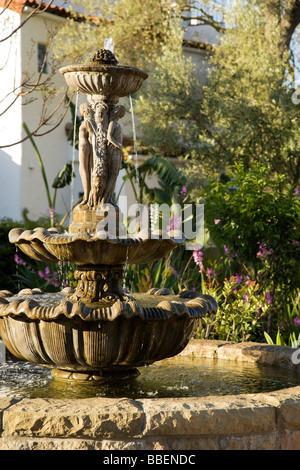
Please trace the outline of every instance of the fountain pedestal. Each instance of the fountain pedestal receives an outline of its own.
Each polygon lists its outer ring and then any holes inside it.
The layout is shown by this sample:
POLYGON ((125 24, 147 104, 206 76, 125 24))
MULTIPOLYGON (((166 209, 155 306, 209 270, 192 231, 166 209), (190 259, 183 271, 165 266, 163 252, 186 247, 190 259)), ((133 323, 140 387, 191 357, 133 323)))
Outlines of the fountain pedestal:
POLYGON ((75 272, 75 277, 78 281, 77 287, 74 293, 68 298, 73 301, 79 301, 89 303, 96 303, 105 300, 109 301, 122 300, 128 300, 132 298, 126 295, 121 285, 124 277, 124 266, 118 266, 86 265, 78 267, 75 272))
POLYGON ((69 228, 69 233, 74 234, 86 231, 90 234, 94 234, 97 232, 104 232, 113 237, 121 237, 127 235, 127 231, 123 221, 123 214, 117 206, 108 203, 106 204, 102 204, 96 207, 91 207, 86 204, 84 205, 78 205, 73 212, 73 220, 69 228))

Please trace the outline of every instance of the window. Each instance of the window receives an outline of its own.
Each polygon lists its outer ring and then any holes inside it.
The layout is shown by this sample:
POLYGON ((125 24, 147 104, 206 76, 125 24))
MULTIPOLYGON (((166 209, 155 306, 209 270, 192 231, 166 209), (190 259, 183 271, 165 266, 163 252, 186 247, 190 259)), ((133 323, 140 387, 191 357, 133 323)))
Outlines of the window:
POLYGON ((46 45, 42 44, 38 44, 38 72, 42 72, 48 74, 49 72, 47 54, 46 45))

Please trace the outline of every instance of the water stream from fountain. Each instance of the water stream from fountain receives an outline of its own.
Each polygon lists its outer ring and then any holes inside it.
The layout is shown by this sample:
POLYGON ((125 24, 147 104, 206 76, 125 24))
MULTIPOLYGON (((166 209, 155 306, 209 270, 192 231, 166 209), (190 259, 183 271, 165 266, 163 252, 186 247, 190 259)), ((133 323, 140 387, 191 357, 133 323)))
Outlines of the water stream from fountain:
POLYGON ((129 251, 129 247, 128 245, 126 252, 126 261, 124 266, 123 277, 123 289, 127 288, 126 287, 126 280, 128 268, 128 259, 129 251))
POLYGON ((134 158, 136 175, 137 195, 138 195, 137 200, 138 203, 142 203, 142 201, 140 201, 140 184, 138 168, 138 156, 137 147, 136 130, 134 114, 133 103, 131 95, 129 95, 130 108, 132 123, 133 138, 134 150, 134 158))
POLYGON ((77 90, 76 94, 75 107, 74 117, 73 138, 72 159, 72 165, 71 186, 71 200, 70 205, 71 203, 70 210, 70 224, 72 221, 73 214, 72 210, 74 203, 74 173, 75 167, 76 147, 76 131, 77 119, 78 105, 79 93, 77 90))

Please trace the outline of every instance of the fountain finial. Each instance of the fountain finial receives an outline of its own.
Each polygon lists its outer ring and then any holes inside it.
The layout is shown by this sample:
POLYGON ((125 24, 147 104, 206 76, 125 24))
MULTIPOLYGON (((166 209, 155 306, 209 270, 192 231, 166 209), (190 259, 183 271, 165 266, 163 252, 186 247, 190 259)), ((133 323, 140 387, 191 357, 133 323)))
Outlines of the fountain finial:
POLYGON ((107 49, 101 49, 96 52, 91 60, 92 63, 110 65, 119 65, 119 61, 116 58, 111 50, 107 49))

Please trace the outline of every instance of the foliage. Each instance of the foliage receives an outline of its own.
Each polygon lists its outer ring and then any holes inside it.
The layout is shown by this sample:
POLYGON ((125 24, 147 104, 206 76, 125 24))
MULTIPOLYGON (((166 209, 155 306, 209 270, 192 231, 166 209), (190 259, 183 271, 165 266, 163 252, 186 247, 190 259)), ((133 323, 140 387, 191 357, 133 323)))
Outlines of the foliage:
POLYGON ((268 329, 271 330, 273 318, 277 316, 283 306, 290 302, 299 286, 300 274, 299 262, 300 256, 300 202, 298 194, 298 188, 285 183, 283 175, 277 174, 270 176, 267 169, 260 164, 254 164, 250 171, 245 171, 242 164, 234 166, 233 170, 229 173, 229 182, 220 182, 210 181, 205 190, 205 203, 206 225, 209 230, 214 241, 220 249, 230 255, 229 259, 232 266, 242 270, 244 276, 259 283, 264 291, 268 293, 269 309, 269 322, 268 329))
POLYGON ((198 152, 190 155, 191 163, 187 165, 187 176, 195 176, 195 168, 199 167, 196 176, 209 165, 212 170, 226 168, 236 162, 242 161, 247 169, 255 162, 262 162, 272 170, 285 174, 290 182, 298 183, 300 176, 300 130, 299 107, 294 104, 293 95, 295 91, 293 85, 294 77, 287 73, 290 67, 290 56, 288 50, 282 51, 279 46, 281 30, 279 21, 270 19, 266 14, 266 2, 261 0, 250 1, 238 0, 233 3, 232 10, 226 14, 226 31, 220 39, 220 43, 211 58, 212 67, 209 72, 208 82, 204 89, 204 97, 201 111, 205 126, 199 137, 202 146, 198 152))
POLYGON ((105 38, 109 37, 113 38, 116 56, 122 65, 136 66, 142 68, 154 61, 161 55, 162 46, 173 43, 173 26, 179 23, 180 18, 179 13, 183 0, 175 3, 169 0, 149 0, 145 2, 141 0, 120 0, 116 2, 109 0, 94 1, 88 0, 78 0, 72 3, 75 10, 79 5, 81 11, 88 16, 84 20, 73 11, 73 16, 65 22, 56 38, 56 45, 55 52, 57 57, 67 56, 69 60, 76 62, 89 61, 97 49, 103 48, 105 38))
POLYGON ((271 174, 263 165, 256 163, 251 170, 245 171, 242 164, 236 165, 217 182, 212 179, 207 185, 202 195, 205 199, 205 224, 218 249, 209 247, 207 238, 202 252, 196 248, 192 254, 183 246, 173 251, 170 256, 151 265, 129 266, 126 275, 126 285, 133 291, 145 292, 152 287, 166 287, 177 293, 184 289, 190 289, 209 294, 215 297, 219 304, 218 312, 214 315, 208 314, 202 321, 196 336, 206 338, 239 341, 251 340, 262 342, 268 337, 274 337, 279 327, 281 342, 289 343, 299 335, 300 314, 293 306, 298 294, 300 277, 299 268, 300 253, 299 248, 300 211, 299 188, 285 183, 284 175, 271 174))
POLYGON ((56 291, 61 285, 59 281, 58 272, 55 270, 56 266, 52 264, 50 268, 50 266, 40 262, 30 262, 26 261, 17 253, 15 253, 14 258, 16 265, 15 283, 19 290, 23 288, 41 288, 42 290, 46 290, 50 292, 56 291))
POLYGON ((125 278, 126 284, 130 291, 135 292, 145 292, 154 287, 162 288, 164 287, 169 289, 176 294, 185 289, 188 289, 189 285, 194 285, 199 277, 194 266, 191 265, 192 257, 191 253, 182 246, 175 249, 170 256, 157 261, 151 264, 145 265, 129 265, 127 269, 125 278))
MULTIPOLYGON (((136 195, 136 199, 143 203, 153 207, 157 205, 166 204, 170 207, 173 204, 182 205, 186 199, 186 179, 180 170, 174 166, 172 162, 163 158, 156 156, 152 156, 144 161, 137 169, 133 163, 126 156, 123 165, 126 170, 126 175, 123 182, 129 180, 134 188, 137 175, 138 176, 140 195, 136 195), (158 181, 157 187, 151 189, 147 184, 147 179, 152 173, 156 174, 158 181)), ((184 247, 179 247, 172 253, 172 264, 170 261, 170 256, 147 265, 131 265, 127 267, 126 274, 126 285, 131 291, 141 292, 145 292, 151 288, 159 286, 163 287, 167 285, 171 289, 177 292, 182 289, 182 281, 183 277, 177 272, 176 267, 180 267, 185 263, 187 267, 189 266, 190 252, 186 251, 184 247)), ((173 229, 177 228, 177 221, 174 216, 169 222, 169 229, 173 229)), ((150 223, 153 224, 153 217, 150 213, 150 223)), ((181 217, 179 217, 179 226, 181 227, 181 217)), ((162 221, 156 221, 160 227, 162 221)), ((186 270, 183 269, 184 275, 186 270)))
POLYGON ((8 234, 10 230, 16 227, 21 225, 7 218, 0 221, 0 281, 1 289, 13 290, 15 286, 15 282, 14 275, 16 271, 15 267, 14 260, 15 247, 8 242, 8 234))
POLYGON ((139 120, 139 133, 142 137, 143 144, 147 147, 148 151, 154 151, 157 155, 177 156, 191 153, 199 144, 199 129, 203 126, 200 111, 201 89, 194 64, 184 56, 182 48, 183 31, 177 33, 172 46, 164 46, 161 55, 157 60, 147 80, 143 86, 135 103, 135 107, 139 120))
POLYGON ((213 315, 209 314, 202 318, 196 336, 197 338, 206 339, 230 340, 238 342, 243 341, 262 341, 262 337, 264 315, 268 307, 266 303, 264 295, 260 292, 260 286, 255 281, 241 282, 240 276, 231 276, 229 280, 225 279, 221 289, 218 284, 214 279, 210 282, 203 285, 203 293, 211 295, 217 300, 219 307, 217 312, 213 315))
POLYGON ((295 300, 290 304, 284 307, 279 317, 278 324, 278 329, 276 335, 273 333, 272 338, 266 331, 264 333, 266 341, 270 344, 285 345, 294 347, 298 347, 300 343, 300 290, 295 300), (275 340, 271 339, 274 338, 275 340))
POLYGON ((129 158, 126 155, 123 161, 123 167, 126 171, 126 174, 123 178, 123 184, 129 180, 134 190, 136 197, 141 203, 156 203, 161 204, 165 203, 171 205, 174 203, 182 203, 183 199, 186 194, 186 179, 182 172, 170 161, 164 158, 154 155, 148 158, 137 168, 129 158), (158 179, 156 188, 150 188, 147 183, 147 177, 151 176, 154 172, 158 179), (138 178, 138 182, 139 194, 136 193, 136 188, 135 183, 138 178))
MULTIPOLYGON (((71 270, 69 266, 59 265, 53 264, 49 265, 31 259, 23 253, 21 255, 17 248, 8 242, 8 233, 14 228, 20 227, 31 230, 36 227, 37 221, 33 222, 27 219, 23 221, 19 222, 8 219, 1 219, 0 224, 0 285, 2 289, 16 292, 23 288, 30 287, 38 287, 49 291, 58 290, 58 286, 67 285, 71 285, 72 279, 68 273, 71 270)), ((47 221, 45 217, 37 222, 40 226, 44 226, 47 221)))

